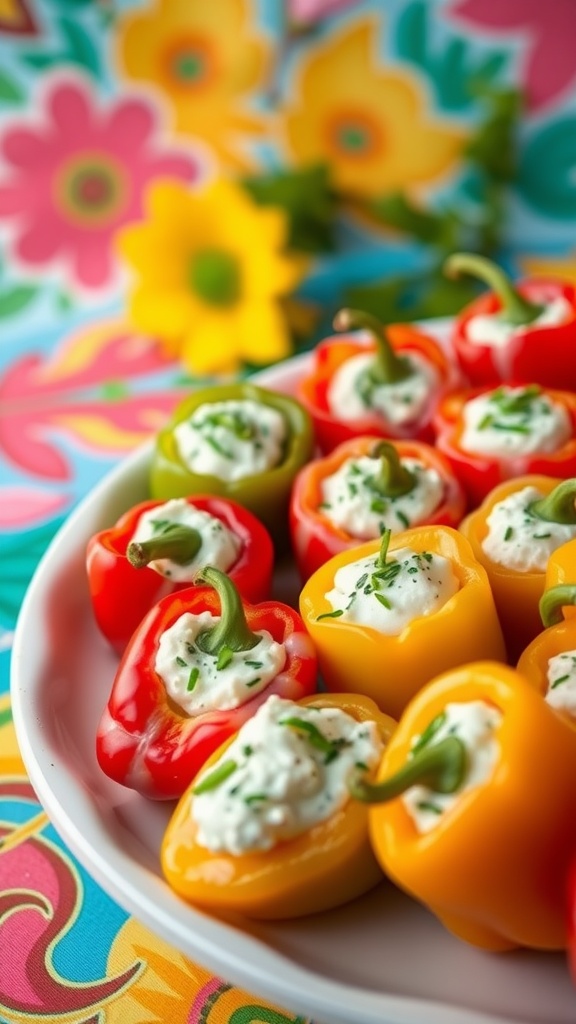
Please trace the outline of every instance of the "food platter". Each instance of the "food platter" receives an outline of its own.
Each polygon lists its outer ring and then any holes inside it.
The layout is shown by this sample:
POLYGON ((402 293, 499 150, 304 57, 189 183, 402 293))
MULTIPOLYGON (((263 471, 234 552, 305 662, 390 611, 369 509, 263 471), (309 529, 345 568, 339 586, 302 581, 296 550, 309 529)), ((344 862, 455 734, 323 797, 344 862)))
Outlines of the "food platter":
MULTIPOLYGON (((262 923, 212 917, 189 907, 171 892, 161 877, 158 854, 161 838, 173 805, 152 802, 112 782, 99 770, 94 751, 95 730, 110 689, 117 660, 94 626, 85 576, 84 555, 87 540, 95 531, 113 523, 124 510, 145 498, 150 444, 136 451, 93 490, 63 526, 41 562, 24 601, 16 631, 12 665, 12 703, 18 739, 30 778, 54 825, 76 856, 102 887, 126 909, 179 950, 231 982, 321 1024, 568 1024, 576 1019, 576 992, 562 955, 521 951, 500 955, 482 953, 451 937, 432 915, 387 883, 344 908, 290 922, 262 923)), ((290 393, 310 358, 304 354, 258 376, 258 383, 290 393)), ((294 602, 298 587, 295 571, 288 561, 276 573, 275 597, 294 602)))

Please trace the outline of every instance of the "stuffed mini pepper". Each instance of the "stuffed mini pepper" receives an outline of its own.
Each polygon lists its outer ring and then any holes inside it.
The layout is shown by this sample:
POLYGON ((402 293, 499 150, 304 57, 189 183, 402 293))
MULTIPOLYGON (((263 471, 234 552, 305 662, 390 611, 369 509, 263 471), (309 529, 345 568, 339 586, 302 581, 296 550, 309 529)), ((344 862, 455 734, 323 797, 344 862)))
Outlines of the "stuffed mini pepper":
POLYGON ((122 652, 135 629, 152 606, 167 594, 191 586, 199 570, 209 564, 228 574, 246 600, 258 603, 270 595, 274 555, 272 541, 266 529, 249 510, 229 500, 215 496, 197 495, 166 502, 150 501, 140 503, 126 512, 113 527, 99 532, 90 539, 87 549, 87 575, 94 614, 99 629, 117 651, 122 652))
POLYGON ((244 383, 200 389, 178 407, 170 424, 158 434, 150 472, 150 490, 154 498, 163 500, 202 493, 208 493, 229 498, 253 512, 265 525, 275 540, 286 540, 288 504, 294 476, 311 455, 314 441, 312 424, 308 414, 295 398, 244 383))
POLYGON ((472 944, 496 952, 522 946, 544 950, 563 950, 567 943, 567 880, 576 845, 576 731, 514 669, 492 662, 478 662, 459 667, 433 680, 409 705, 384 754, 375 784, 360 782, 352 788, 355 795, 371 804, 370 829, 375 851, 387 875, 413 897, 428 907, 452 933, 472 944))
POLYGON ((380 541, 369 542, 332 558, 315 572, 303 587, 300 599, 300 613, 316 647, 323 679, 328 691, 365 693, 373 698, 383 711, 398 719, 409 700, 435 675, 447 669, 486 655, 505 661, 504 642, 486 572, 474 557, 469 544, 462 535, 447 526, 413 528, 391 538, 387 530, 380 541))
POLYGON ((576 476, 576 395, 568 392, 546 390, 535 384, 523 387, 501 386, 495 389, 454 393, 441 403, 434 421, 437 432, 436 446, 446 457, 467 493, 472 506, 476 506, 498 484, 521 475, 538 474, 563 479, 576 476))
POLYGON ((546 571, 549 559, 554 551, 576 536, 576 479, 560 482, 551 476, 520 476, 498 486, 489 494, 480 507, 463 520, 459 529, 470 542, 475 556, 486 568, 506 643, 509 660, 515 662, 521 652, 542 629, 539 602, 545 588, 546 571))
POLYGON ((576 390, 576 288, 568 283, 554 280, 525 280, 515 287, 499 267, 477 254, 457 253, 447 259, 445 269, 450 276, 466 272, 483 280, 491 290, 466 307, 455 320, 452 338, 453 347, 461 367, 473 385, 493 385, 499 383, 537 383, 545 387, 576 390))
POLYGON ((431 422, 440 398, 455 384, 455 371, 435 340, 409 325, 397 324, 385 328, 370 314, 354 310, 341 310, 333 322, 336 330, 366 329, 362 335, 328 339, 316 346, 313 355, 314 365, 311 373, 301 380, 296 393, 313 418, 317 442, 322 452, 328 452, 343 441, 364 434, 395 438, 413 438, 429 441, 433 438, 431 422))
POLYGON ((164 836, 161 854, 163 871, 170 885, 188 901, 205 909, 238 912, 255 919, 291 918, 326 910, 351 900, 372 888, 383 877, 368 838, 368 809, 350 798, 348 783, 350 777, 375 770, 396 723, 381 713, 369 698, 347 694, 321 695, 296 702, 273 696, 205 766, 181 800, 164 836))
POLYGON ((446 460, 425 442, 405 441, 390 442, 371 436, 362 436, 343 443, 328 455, 312 461, 299 472, 294 483, 290 506, 290 527, 293 550, 301 575, 304 580, 332 556, 355 546, 364 541, 378 538, 387 527, 394 533, 421 524, 457 526, 465 512, 465 495, 446 460))
POLYGON ((212 752, 250 718, 271 693, 295 700, 314 693, 317 683, 316 653, 297 613, 287 605, 271 601, 253 605, 242 601, 231 579, 214 567, 205 567, 196 578, 197 587, 168 596, 155 605, 135 631, 119 665, 108 703, 98 727, 96 748, 99 764, 110 778, 151 798, 164 799, 178 798, 212 752))

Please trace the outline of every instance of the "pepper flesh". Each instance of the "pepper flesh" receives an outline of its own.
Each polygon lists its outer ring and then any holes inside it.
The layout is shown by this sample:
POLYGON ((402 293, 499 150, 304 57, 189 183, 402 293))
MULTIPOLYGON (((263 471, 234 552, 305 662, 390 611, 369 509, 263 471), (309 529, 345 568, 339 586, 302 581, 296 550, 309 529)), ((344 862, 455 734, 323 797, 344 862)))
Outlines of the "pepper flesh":
POLYGON ((153 497, 164 500, 201 493, 207 493, 229 498, 251 511, 267 528, 276 542, 284 544, 286 540, 289 496, 295 474, 311 455, 314 443, 312 422, 307 412, 297 400, 288 395, 270 391, 250 383, 242 383, 201 388, 178 406, 167 426, 158 433, 150 470, 150 490, 153 497), (195 473, 187 467, 179 455, 173 429, 191 416, 200 405, 233 400, 250 400, 274 408, 283 415, 287 429, 287 438, 284 455, 280 463, 266 471, 229 481, 213 475, 195 473))
POLYGON ((423 526, 399 533, 391 539, 388 550, 389 557, 399 548, 408 547, 418 552, 430 552, 449 558, 460 585, 459 589, 436 613, 417 617, 397 635, 384 635, 372 627, 344 622, 338 617, 321 617, 332 610, 325 596, 332 588, 335 575, 340 567, 379 553, 380 540, 369 542, 335 556, 317 570, 305 584, 300 596, 300 612, 317 651, 322 676, 328 691, 366 693, 384 711, 397 719, 414 695, 435 675, 450 668, 485 656, 504 661, 506 657, 503 638, 486 572, 474 556, 468 541, 453 528, 423 526))
MULTIPOLYGON (((163 597, 191 586, 192 581, 174 582, 147 566, 136 570, 127 558, 127 551, 139 519, 146 512, 163 504, 155 499, 134 506, 122 515, 113 527, 100 531, 89 540, 87 548, 87 572, 91 601, 98 628, 118 653, 122 653, 134 631, 150 608, 163 597)), ((267 530, 251 512, 234 502, 215 496, 198 494, 186 499, 191 506, 215 517, 240 540, 241 546, 237 558, 227 571, 242 595, 250 602, 257 603, 270 596, 274 554, 272 541, 267 530)))
POLYGON ((487 573, 506 644, 508 659, 511 663, 516 661, 521 652, 542 629, 539 607, 539 602, 545 588, 546 572, 535 570, 522 572, 493 561, 483 549, 482 544, 488 533, 487 520, 495 506, 507 498, 529 486, 533 487, 547 496, 558 486, 558 478, 540 475, 526 475, 503 483, 494 488, 478 508, 469 514, 461 523, 459 529, 469 542, 475 557, 484 567, 487 573))
POLYGON ((442 674, 422 690, 406 710, 384 754, 377 778, 384 781, 408 763, 413 743, 450 702, 483 701, 504 713, 494 735, 500 747, 497 763, 486 779, 458 794, 457 804, 444 811, 433 830, 420 833, 401 799, 370 807, 370 829, 375 852, 389 878, 426 906, 455 934, 471 944, 497 952, 521 946, 545 950, 564 949, 567 941, 566 889, 569 867, 576 848, 576 736, 573 730, 514 669, 484 660, 442 674))
MULTIPOLYGON (((247 853, 237 856, 209 851, 195 843, 195 827, 190 811, 194 797, 192 785, 181 799, 165 834, 161 851, 162 869, 171 887, 191 903, 210 910, 238 912, 257 919, 283 919, 324 911, 353 899, 372 888, 383 878, 368 840, 368 809, 351 800, 328 819, 317 824, 301 835, 283 842, 266 852, 247 853)), ((368 697, 351 694, 320 694, 297 702, 303 706, 336 707, 360 721, 375 720, 383 743, 387 743, 396 726, 395 721, 382 713, 368 697)), ((222 756, 228 744, 216 751, 206 767, 222 756)))
MULTIPOLYGON (((362 540, 333 523, 322 511, 322 483, 325 478, 335 473, 347 460, 372 455, 381 438, 364 435, 344 442, 329 454, 310 462, 298 473, 293 486, 290 508, 290 528, 293 550, 302 579, 306 580, 331 557, 358 545, 362 540)), ((400 460, 415 459, 438 473, 443 483, 444 493, 438 506, 424 521, 429 525, 445 525, 457 528, 466 508, 464 493, 446 460, 428 444, 411 440, 399 440, 393 443, 400 460)))
POLYGON ((391 324, 385 330, 395 353, 401 355, 419 354, 438 374, 438 386, 433 389, 423 412, 414 420, 403 425, 393 425, 376 411, 352 422, 340 419, 330 411, 327 398, 328 389, 333 376, 348 360, 362 353, 377 353, 376 344, 364 335, 333 336, 319 343, 314 349, 312 371, 300 380, 297 389, 297 396, 312 418, 318 446, 323 453, 331 452, 338 444, 364 434, 394 438, 412 438, 429 442, 433 441, 432 418, 440 399, 457 381, 455 370, 438 344, 434 339, 410 326, 403 324, 391 324))
POLYGON ((467 402, 481 394, 488 394, 493 388, 482 388, 454 392, 441 401, 434 419, 437 448, 444 454, 468 496, 471 507, 476 507, 497 485, 521 475, 545 475, 560 479, 576 476, 576 395, 565 391, 542 389, 544 395, 565 408, 571 423, 571 437, 555 451, 535 453, 527 455, 495 456, 466 451, 460 444, 464 426, 463 411, 467 402))
POLYGON ((284 645, 287 659, 282 670, 264 689, 236 708, 209 711, 194 717, 189 716, 169 698, 164 682, 155 669, 154 664, 161 636, 187 611, 196 616, 206 611, 217 617, 221 614, 220 598, 213 590, 203 585, 180 591, 163 599, 151 609, 131 638, 118 667, 107 706, 104 711, 97 731, 96 750, 99 763, 104 772, 117 782, 155 799, 171 799, 179 797, 213 751, 242 725, 272 693, 295 700, 314 693, 317 683, 317 662, 313 645, 305 631, 300 617, 292 608, 279 602, 269 601, 254 605, 242 601, 247 627, 252 631, 267 630, 277 642, 284 645))

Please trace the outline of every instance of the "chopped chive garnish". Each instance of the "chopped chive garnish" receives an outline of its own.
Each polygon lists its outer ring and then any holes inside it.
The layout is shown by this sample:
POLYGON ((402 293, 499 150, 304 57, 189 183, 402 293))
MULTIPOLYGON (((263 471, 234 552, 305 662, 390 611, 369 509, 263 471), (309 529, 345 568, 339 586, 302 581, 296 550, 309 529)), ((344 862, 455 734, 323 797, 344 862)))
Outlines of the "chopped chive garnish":
POLYGON ((507 424, 496 422, 494 422, 491 427, 496 430, 526 434, 530 434, 530 429, 528 426, 521 424, 507 424))
POLYGON ((377 601, 382 604, 385 608, 389 609, 393 608, 391 602, 383 595, 379 593, 375 593, 374 595, 377 601))
POLYGON ((396 514, 398 519, 407 529, 411 523, 405 513, 401 510, 396 510, 396 514))
POLYGON ((358 589, 362 588, 367 581, 368 577, 368 573, 364 573, 356 582, 356 588, 358 589))
POLYGON ((189 677, 187 685, 187 690, 191 692, 195 687, 199 677, 200 671, 198 667, 194 667, 191 671, 189 677))
POLYGON ((508 541, 513 537, 514 531, 512 527, 508 526, 504 534, 504 541, 508 541))
POLYGON ((262 793, 262 794, 256 793, 258 794, 253 794, 249 795, 244 798, 244 802, 248 805, 255 803, 264 801, 268 799, 267 795, 262 793))
POLYGON ((234 460, 234 455, 228 451, 211 435, 204 435, 204 438, 207 444, 213 448, 217 453, 230 460, 234 460))
POLYGON ((482 430, 486 429, 493 424, 493 418, 492 414, 486 414, 478 424, 478 430, 482 430))
POLYGON ((385 513, 387 508, 387 503, 382 499, 372 499, 370 506, 370 511, 381 514, 385 513))
POLYGON ((343 609, 338 609, 333 611, 320 614, 316 619, 316 622, 326 618, 335 618, 339 617, 343 615, 343 609))
POLYGON ((534 539, 546 539, 550 537, 552 533, 548 532, 547 533, 535 534, 533 536, 534 539))
POLYGON ((262 662, 251 660, 246 660, 245 663, 246 665, 255 669, 257 669, 262 668, 263 664, 262 662))
POLYGON ((176 664, 180 666, 181 667, 187 667, 187 662, 179 656, 176 656, 175 660, 176 664))
POLYGON ((261 681, 261 677, 256 677, 250 681, 247 682, 245 686, 249 688, 254 686, 261 681))
POLYGON ((365 771, 369 771, 368 767, 365 763, 361 761, 357 761, 356 763, 355 761, 355 767, 360 770, 365 771))
POLYGON ((253 752, 253 748, 251 745, 247 744, 242 747, 242 752, 246 757, 251 756, 253 752))
POLYGON ((290 717, 288 718, 279 720, 279 725, 286 725, 298 731, 306 734, 308 740, 313 747, 326 755, 325 760, 325 764, 329 763, 337 757, 339 744, 333 742, 326 738, 319 728, 312 723, 297 717, 290 717))
POLYGON ((192 790, 193 794, 199 795, 218 787, 222 783, 231 776, 237 768, 236 762, 232 760, 228 760, 223 762, 216 768, 199 782, 192 790))
POLYGON ((165 519, 160 520, 152 519, 148 521, 155 531, 164 530, 170 521, 165 519))
POLYGON ((223 645, 218 654, 216 665, 216 670, 222 670, 229 665, 234 655, 234 650, 227 645, 223 645))
POLYGON ((417 805, 418 810, 424 811, 428 811, 437 814, 442 814, 442 808, 435 804, 429 801, 420 801, 417 805))
POLYGON ((558 678, 551 684, 550 689, 554 689, 554 688, 562 683, 566 682, 570 677, 570 676, 571 675, 567 674, 558 678))

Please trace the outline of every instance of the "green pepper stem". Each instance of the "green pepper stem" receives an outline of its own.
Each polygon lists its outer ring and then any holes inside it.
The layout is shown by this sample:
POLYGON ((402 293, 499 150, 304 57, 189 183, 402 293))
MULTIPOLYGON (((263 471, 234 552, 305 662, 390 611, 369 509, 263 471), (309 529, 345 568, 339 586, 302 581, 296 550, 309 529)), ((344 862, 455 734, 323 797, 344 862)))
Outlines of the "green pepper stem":
POLYGON ((382 531, 380 549, 376 564, 378 569, 381 569, 385 567, 387 563, 387 557, 389 544, 392 532, 390 528, 386 528, 382 531))
POLYGON ((233 651, 250 650, 261 641, 261 636, 252 632, 248 627, 240 595, 235 585, 227 575, 213 566, 206 566, 196 574, 194 582, 212 587, 217 593, 220 599, 220 620, 217 625, 199 634, 196 639, 196 644, 204 653, 217 654, 225 645, 233 651))
POLYGON ((356 329, 366 329, 371 333, 376 344, 377 352, 374 368, 370 374, 375 383, 390 384, 399 382, 413 376, 413 371, 408 360, 404 357, 398 355, 386 336, 383 326, 379 320, 368 312, 345 308, 337 313, 333 321, 334 328, 339 331, 348 331, 356 329))
POLYGON ((185 565, 193 560, 202 545, 202 536, 196 529, 183 525, 179 525, 173 529, 143 542, 132 541, 128 546, 126 554, 131 565, 137 569, 143 568, 153 561, 159 559, 169 559, 180 565, 185 565))
POLYGON ((449 736, 436 744, 432 744, 421 749, 395 774, 381 783, 370 783, 360 780, 352 781, 349 786, 350 794, 357 800, 368 803, 380 803, 390 801, 403 793, 414 785, 425 785, 437 793, 447 794, 454 793, 461 785, 465 778, 467 767, 466 748, 462 741, 453 736, 449 736))
POLYGON ((389 442, 383 441, 377 444, 372 451, 370 456, 380 459, 380 466, 378 474, 373 478, 373 485, 377 491, 386 497, 393 498, 402 496, 412 491, 416 484, 416 476, 410 472, 402 462, 395 446, 389 442))
POLYGON ((546 521, 568 525, 576 523, 576 477, 561 482, 545 497, 532 502, 529 506, 529 511, 541 519, 546 521))
POLYGON ((563 621, 563 607, 569 605, 576 605, 576 584, 562 584, 547 589, 542 596, 539 602, 539 609, 541 620, 545 628, 555 625, 563 621))
POLYGON ((478 278, 488 285, 499 298, 501 305, 501 315, 504 320, 513 326, 527 325, 537 318, 543 311, 543 306, 529 301, 522 296, 502 269, 490 260, 477 254, 458 252, 448 257, 444 264, 444 272, 450 277, 455 277, 464 272, 478 278))

